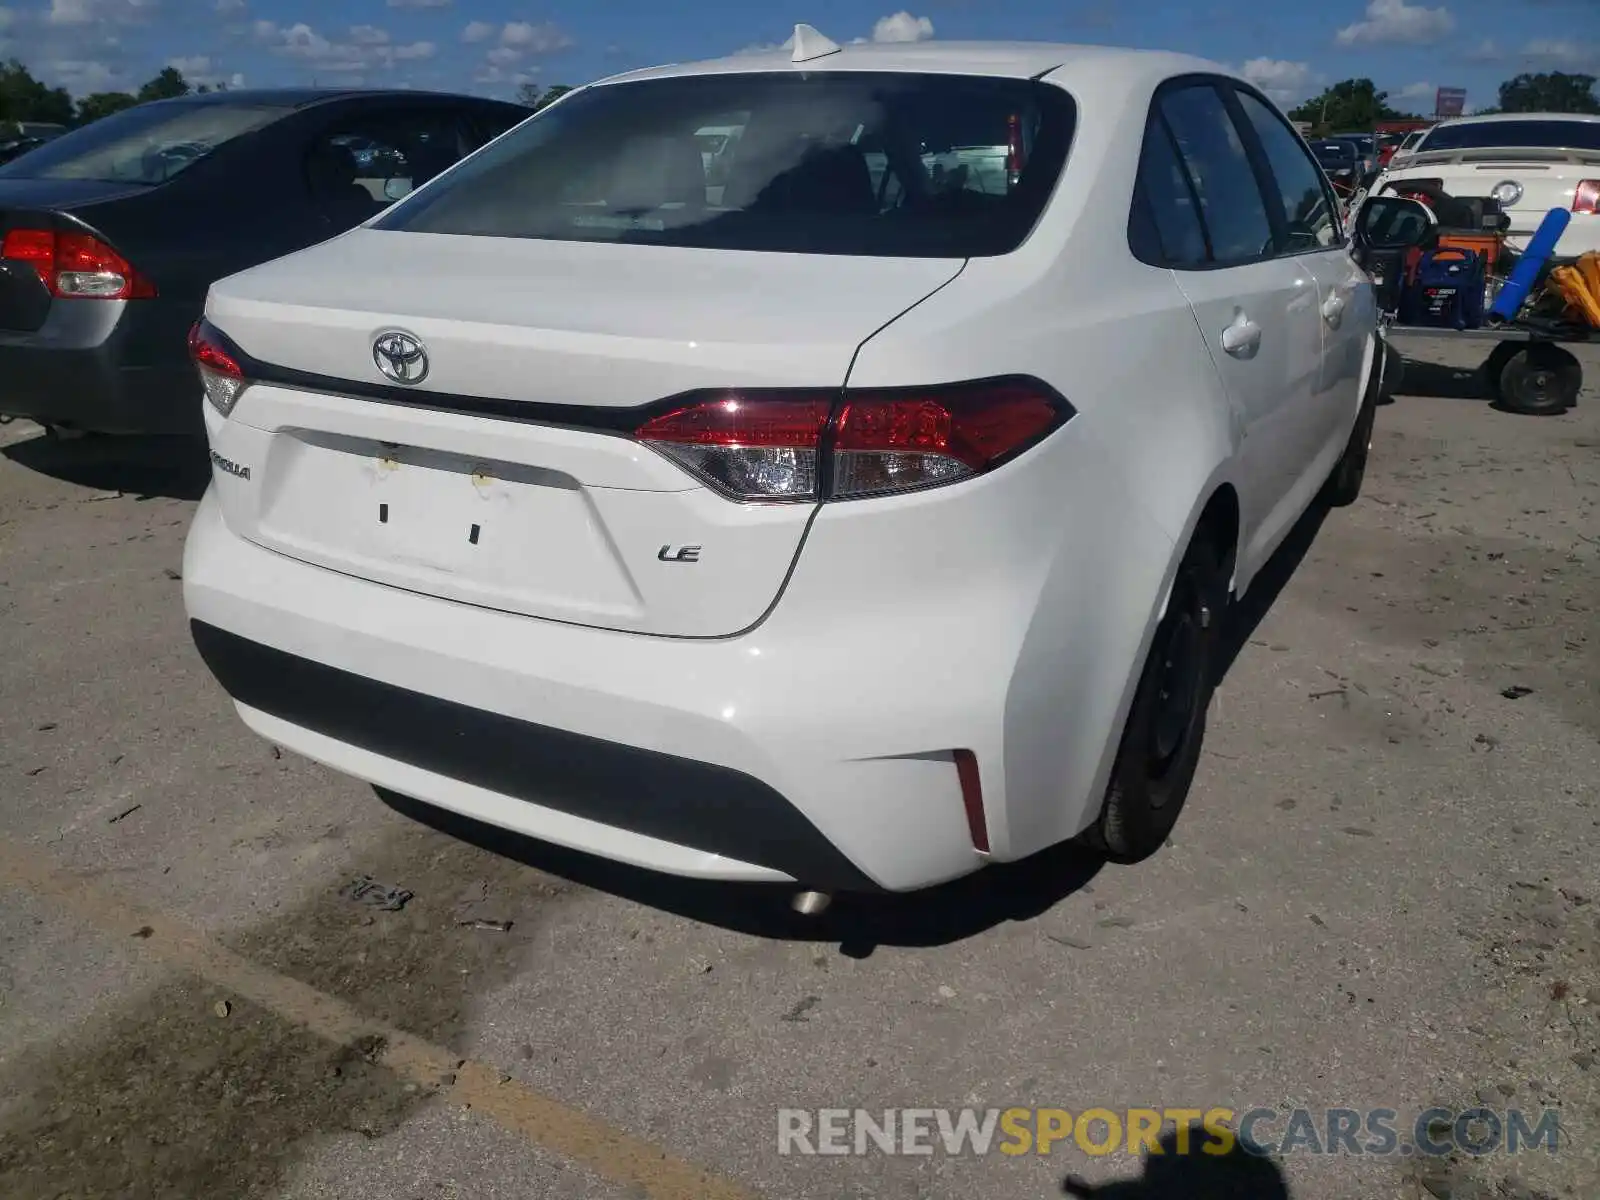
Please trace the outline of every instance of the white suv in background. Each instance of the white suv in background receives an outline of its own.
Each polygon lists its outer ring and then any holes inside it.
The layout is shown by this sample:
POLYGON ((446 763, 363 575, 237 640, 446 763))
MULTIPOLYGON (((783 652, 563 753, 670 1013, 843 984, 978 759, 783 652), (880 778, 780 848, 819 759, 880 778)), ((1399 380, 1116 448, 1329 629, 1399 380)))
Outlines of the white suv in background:
POLYGON ((217 283, 192 337, 216 474, 187 540, 183 591, 198 648, 250 727, 277 743, 375 784, 523 834, 669 873, 835 889, 917 889, 1084 834, 1113 859, 1141 859, 1166 840, 1194 776, 1226 612, 1315 497, 1348 504, 1359 491, 1381 372, 1372 289, 1345 246, 1333 196, 1306 146, 1271 102, 1227 69, 1186 57, 1054 44, 836 45, 802 26, 789 51, 635 72, 575 91, 350 234, 217 283), (1004 145, 1006 187, 923 164, 923 146, 1004 145), (697 130, 735 126, 725 188, 708 189, 697 130))

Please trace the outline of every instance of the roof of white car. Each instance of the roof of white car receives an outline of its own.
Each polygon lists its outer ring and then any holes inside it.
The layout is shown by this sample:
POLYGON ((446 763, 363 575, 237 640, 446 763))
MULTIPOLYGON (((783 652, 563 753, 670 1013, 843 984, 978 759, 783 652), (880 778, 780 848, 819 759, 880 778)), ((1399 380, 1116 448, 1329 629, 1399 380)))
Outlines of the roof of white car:
POLYGON ((1519 112, 1486 114, 1450 119, 1434 127, 1452 126, 1517 121, 1572 121, 1592 123, 1600 122, 1600 115, 1564 113, 1519 112))
POLYGON ((755 49, 716 59, 641 69, 601 80, 606 83, 688 75, 790 70, 801 72, 839 70, 983 75, 1024 79, 1040 76, 1061 67, 1080 67, 1141 77, 1199 72, 1233 76, 1234 72, 1219 64, 1177 53, 1082 45, 1030 42, 964 42, 933 40, 907 43, 852 42, 822 56, 795 62, 790 46, 755 49))

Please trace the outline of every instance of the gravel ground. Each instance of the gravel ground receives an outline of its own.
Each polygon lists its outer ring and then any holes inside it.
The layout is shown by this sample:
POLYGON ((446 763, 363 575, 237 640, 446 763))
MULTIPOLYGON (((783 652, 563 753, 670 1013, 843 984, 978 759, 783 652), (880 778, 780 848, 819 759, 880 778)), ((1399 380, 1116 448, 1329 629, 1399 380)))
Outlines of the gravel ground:
POLYGON ((1600 816, 1600 386, 1564 417, 1524 419, 1488 407, 1471 357, 1414 365, 1401 399, 1381 411, 1367 494, 1357 506, 1305 522, 1234 631, 1238 651, 1214 705, 1206 757, 1173 845, 1143 866, 1102 869, 1068 851, 911 899, 841 903, 816 922, 790 917, 779 894, 663 880, 446 822, 261 743, 242 728, 187 641, 177 579, 182 538, 206 471, 194 449, 154 443, 46 442, 28 425, 0 427, 0 1197, 312 1197, 595 1197, 1050 1197, 1069 1172, 1118 1197, 1594 1197, 1600 1188, 1600 870, 1593 853, 1600 816), (1560 1110, 1559 1152, 1423 1158, 1299 1152, 1280 1158, 1088 1156, 1067 1140, 1048 1155, 779 1156, 776 1111, 783 1107, 1344 1108, 1461 1108, 1560 1110), (414 893, 397 912, 341 892, 363 874, 414 893))

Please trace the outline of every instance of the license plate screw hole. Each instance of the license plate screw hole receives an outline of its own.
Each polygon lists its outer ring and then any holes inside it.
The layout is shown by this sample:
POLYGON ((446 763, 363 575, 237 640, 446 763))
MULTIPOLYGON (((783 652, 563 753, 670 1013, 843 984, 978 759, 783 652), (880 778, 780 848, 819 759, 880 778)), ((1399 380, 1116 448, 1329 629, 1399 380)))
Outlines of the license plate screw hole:
POLYGON ((468 540, 470 544, 477 545, 480 537, 480 526, 474 523, 470 528, 468 540))
POLYGON ((389 507, 387 503, 381 503, 378 507, 378 518, 380 523, 387 523, 389 518, 389 507))

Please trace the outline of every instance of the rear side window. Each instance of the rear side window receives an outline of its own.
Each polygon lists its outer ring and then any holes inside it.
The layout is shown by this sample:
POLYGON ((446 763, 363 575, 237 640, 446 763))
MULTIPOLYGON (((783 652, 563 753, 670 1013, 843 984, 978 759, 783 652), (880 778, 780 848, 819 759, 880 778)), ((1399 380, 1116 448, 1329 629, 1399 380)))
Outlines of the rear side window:
POLYGON ((206 157, 222 145, 284 116, 288 109, 272 106, 177 102, 140 105, 114 114, 44 143, 0 172, 6 176, 45 179, 77 179, 154 185, 167 181, 206 157))
POLYGON ((1340 232, 1322 171, 1284 120, 1253 95, 1242 91, 1235 94, 1260 143, 1276 185, 1276 200, 1281 206, 1284 218, 1283 236, 1278 247, 1280 253, 1292 254, 1328 248, 1340 241, 1340 232))
POLYGON ((1007 254, 1027 237, 1047 203, 1066 158, 1075 123, 1075 107, 1064 90, 1031 81, 909 73, 785 72, 680 77, 597 86, 577 93, 528 122, 441 182, 383 215, 376 227, 420 232, 799 253, 921 257, 968 257, 1007 254))
POLYGON ((1209 233, 1214 261, 1218 266, 1259 260, 1274 253, 1273 232, 1261 191, 1243 142, 1220 93, 1208 84, 1173 89, 1160 97, 1159 108, 1173 134, 1179 152, 1198 197, 1205 226, 1209 233))
POLYGON ((1149 264, 1176 267, 1193 267, 1205 264, 1210 259, 1205 232, 1198 209, 1194 191, 1174 147, 1171 135, 1158 116, 1148 122, 1141 154, 1135 208, 1135 255, 1149 264), (1137 225, 1146 221, 1154 244, 1141 244, 1137 225))
POLYGON ((381 112, 350 116, 320 133, 307 148, 306 169, 313 200, 324 215, 340 229, 351 227, 371 217, 457 162, 469 149, 455 112, 446 110, 411 109, 401 112, 381 112))

